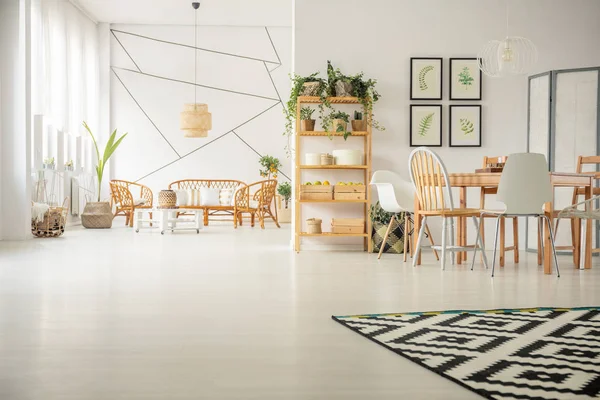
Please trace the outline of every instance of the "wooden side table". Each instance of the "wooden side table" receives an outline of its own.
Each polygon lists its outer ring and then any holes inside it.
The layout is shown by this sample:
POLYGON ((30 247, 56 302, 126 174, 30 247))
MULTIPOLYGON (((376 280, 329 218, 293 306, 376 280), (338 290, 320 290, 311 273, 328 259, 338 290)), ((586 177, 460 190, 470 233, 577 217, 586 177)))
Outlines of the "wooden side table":
POLYGON ((143 226, 144 223, 157 224, 161 234, 163 234, 167 231, 195 230, 197 234, 199 233, 202 228, 203 216, 203 210, 199 209, 193 209, 179 208, 175 209, 157 208, 150 209, 135 209, 135 224, 136 234, 140 229, 147 228, 152 228, 152 226, 148 227, 143 226), (193 214, 193 220, 177 219, 177 213, 193 214), (148 218, 144 218, 144 213, 153 213, 153 216, 158 217, 152 219, 148 218))

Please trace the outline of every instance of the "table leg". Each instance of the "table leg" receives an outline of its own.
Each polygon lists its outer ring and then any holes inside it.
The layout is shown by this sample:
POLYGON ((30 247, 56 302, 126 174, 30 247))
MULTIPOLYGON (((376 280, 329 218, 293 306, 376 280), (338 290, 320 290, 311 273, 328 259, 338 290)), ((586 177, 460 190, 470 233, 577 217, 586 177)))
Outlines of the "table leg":
POLYGON ((586 247, 581 245, 584 243, 582 241, 584 237, 583 233, 583 227, 585 226, 579 218, 573 218, 572 226, 573 246, 573 262, 577 270, 581 267, 581 260, 586 259, 581 257, 582 251, 586 247))
MULTIPOLYGON (((460 222, 459 227, 460 227, 459 240, 459 246, 467 246, 467 219, 468 218, 464 217, 459 218, 460 222)), ((467 187, 460 187, 460 208, 467 208, 467 187)), ((458 264, 461 264, 461 261, 467 261, 467 251, 458 253, 458 264)))
POLYGON ((168 228, 168 220, 169 212, 166 210, 159 210, 160 217, 159 228, 161 234, 164 234, 165 230, 169 229, 168 228))
POLYGON ((417 196, 415 196, 414 204, 413 229, 413 238, 412 243, 413 249, 413 256, 417 258, 416 265, 421 265, 421 251, 418 255, 414 253, 416 251, 416 247, 418 240, 418 234, 419 234, 423 218, 420 214, 420 204, 417 196))
POLYGON ((544 204, 544 214, 549 218, 549 223, 544 223, 544 258, 543 256, 544 272, 546 274, 552 274, 552 263, 554 259, 552 252, 552 248, 550 232, 551 227, 553 223, 553 202, 549 202, 544 204))
POLYGON ((141 210, 136 210, 134 216, 135 214, 135 231, 138 232, 142 227, 142 223, 141 221, 143 217, 143 211, 141 210))
MULTIPOLYGON (((584 223, 586 227, 585 242, 585 269, 591 269, 592 267, 592 218, 587 218, 584 223)), ((590 200, 592 197, 592 185, 585 187, 585 200, 590 200)), ((591 211, 592 205, 589 201, 586 205, 586 212, 591 211)))

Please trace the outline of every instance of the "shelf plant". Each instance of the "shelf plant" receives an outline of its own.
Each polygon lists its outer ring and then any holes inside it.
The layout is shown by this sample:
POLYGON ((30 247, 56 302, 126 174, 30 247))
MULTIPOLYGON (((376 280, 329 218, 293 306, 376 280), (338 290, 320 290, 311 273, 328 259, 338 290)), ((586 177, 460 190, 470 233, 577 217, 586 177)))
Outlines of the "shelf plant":
POLYGON ((323 127, 329 134, 329 138, 332 138, 331 132, 342 133, 345 141, 351 134, 351 132, 347 131, 347 125, 350 121, 350 115, 342 111, 333 111, 323 119, 323 127))
POLYGON ((352 77, 344 75, 339 68, 334 68, 331 61, 327 60, 327 73, 328 77, 327 94, 328 96, 337 97, 347 97, 352 96, 353 88, 352 81, 352 77))
POLYGON ((278 174, 279 170, 282 166, 279 159, 272 156, 266 155, 259 158, 259 163, 262 168, 259 172, 261 177, 269 179, 274 178, 272 179, 277 179, 278 174))
POLYGON ((316 96, 320 98, 321 104, 318 104, 322 114, 325 107, 329 106, 326 96, 326 90, 327 82, 323 79, 319 77, 317 72, 305 77, 295 74, 290 76, 291 80, 291 90, 289 99, 284 110, 284 113, 286 117, 286 122, 284 135, 289 139, 286 148, 287 157, 291 156, 291 147, 289 141, 294 132, 294 123, 296 116, 297 99, 301 96, 316 96))
POLYGON ((310 107, 306 106, 307 107, 302 107, 300 113, 301 121, 300 126, 301 124, 300 130, 303 131, 314 131, 315 125, 315 121, 312 117, 313 114, 315 110, 310 107))
POLYGON ((48 157, 50 158, 45 158, 43 162, 44 168, 45 169, 55 169, 55 161, 54 157, 48 157))
POLYGON ((354 114, 354 118, 352 121, 352 131, 356 132, 359 131, 366 131, 367 127, 367 121, 363 119, 363 113, 355 110, 354 114))
POLYGON ((289 208, 289 203, 291 198, 292 192, 291 184, 288 182, 284 182, 279 185, 277 191, 278 189, 278 194, 280 195, 283 200, 285 210, 289 208))

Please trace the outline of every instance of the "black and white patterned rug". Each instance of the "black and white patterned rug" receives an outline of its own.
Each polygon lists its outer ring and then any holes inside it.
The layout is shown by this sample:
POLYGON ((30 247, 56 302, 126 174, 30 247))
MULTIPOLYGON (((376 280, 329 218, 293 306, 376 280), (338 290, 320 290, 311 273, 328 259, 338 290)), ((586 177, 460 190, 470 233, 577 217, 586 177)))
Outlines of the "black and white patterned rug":
POLYGON ((510 309, 479 311, 455 311, 339 316, 332 319, 360 334, 408 359, 489 399, 581 399, 600 398, 600 307, 568 308, 510 309))

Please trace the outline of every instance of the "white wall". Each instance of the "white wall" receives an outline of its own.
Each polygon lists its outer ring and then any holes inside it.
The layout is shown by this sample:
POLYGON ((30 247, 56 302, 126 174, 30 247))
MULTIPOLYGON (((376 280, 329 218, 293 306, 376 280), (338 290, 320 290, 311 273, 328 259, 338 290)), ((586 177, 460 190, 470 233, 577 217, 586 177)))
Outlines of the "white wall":
MULTIPOLYGON (((212 87, 198 87, 198 103, 207 103, 213 118, 213 127, 207 138, 185 138, 179 127, 179 116, 184 103, 194 103, 194 70, 194 26, 126 25, 111 25, 114 35, 111 39, 111 126, 129 134, 115 155, 111 178, 138 181, 151 187, 155 193, 164 188, 171 182, 185 178, 235 179, 251 183, 261 179, 259 175, 258 154, 276 156, 283 162, 283 174, 290 176, 290 162, 285 156, 284 119, 282 102, 286 101, 289 90, 289 78, 291 51, 291 29, 256 27, 198 27, 198 46, 212 51, 198 51, 198 84, 212 87), (180 47, 166 41, 186 45, 180 47)), ((280 175, 280 182, 287 179, 280 175)))
MULTIPOLYGON (((409 104, 443 104, 444 123, 443 147, 436 150, 444 160, 449 172, 472 172, 481 165, 482 156, 507 154, 526 151, 527 117, 527 77, 500 79, 483 78, 483 102, 449 102, 448 97, 448 58, 453 57, 475 57, 479 49, 490 39, 503 39, 505 32, 505 2, 497 0, 371 0, 367 3, 359 0, 297 0, 295 12, 295 69, 301 76, 320 70, 324 77, 328 58, 349 75, 363 70, 367 77, 378 79, 378 90, 383 97, 375 108, 376 117, 388 129, 384 132, 375 132, 373 139, 373 169, 390 169, 398 172, 408 179, 407 162, 409 152, 409 104), (482 148, 448 148, 448 104, 472 104, 483 105, 482 148), (444 78, 443 101, 409 101, 410 69, 410 57, 444 57, 444 78), (329 16, 333 24, 326 24, 331 30, 315 29, 315 10, 322 16, 329 16)), ((538 47, 539 60, 533 73, 554 69, 600 65, 600 49, 597 44, 600 34, 600 26, 597 22, 600 11, 600 0, 510 0, 510 35, 529 37, 538 47)), ((478 191, 469 191, 469 206, 478 206, 479 200, 478 191)), ((312 216, 329 217, 324 211, 308 209, 312 216)))

